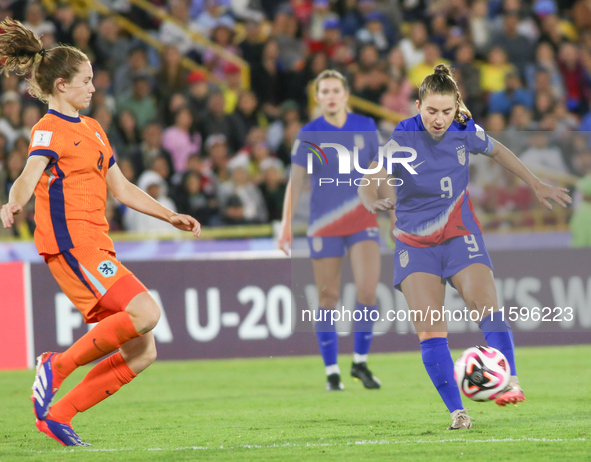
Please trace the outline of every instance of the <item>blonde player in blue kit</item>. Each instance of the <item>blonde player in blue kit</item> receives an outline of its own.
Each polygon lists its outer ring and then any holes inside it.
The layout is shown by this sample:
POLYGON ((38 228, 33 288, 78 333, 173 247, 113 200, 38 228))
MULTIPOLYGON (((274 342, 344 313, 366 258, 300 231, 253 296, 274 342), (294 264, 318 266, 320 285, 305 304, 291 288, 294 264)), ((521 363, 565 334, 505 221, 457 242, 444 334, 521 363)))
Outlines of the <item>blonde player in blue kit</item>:
POLYGON ((307 234, 318 293, 319 305, 315 327, 327 377, 326 389, 330 391, 344 389, 337 361, 338 339, 330 311, 336 308, 339 297, 341 267, 344 254, 349 253, 357 292, 356 310, 353 314, 354 324, 354 358, 350 375, 362 381, 367 389, 380 389, 380 382, 367 367, 367 359, 373 335, 373 325, 378 316, 376 292, 380 271, 379 235, 376 216, 368 212, 359 199, 353 182, 362 178, 362 174, 353 169, 346 173, 341 172, 341 158, 334 145, 343 146, 346 157, 351 152, 358 152, 357 162, 366 169, 380 146, 374 119, 347 112, 349 92, 346 80, 339 72, 328 70, 319 74, 314 83, 316 98, 323 115, 302 128, 293 146, 291 178, 287 189, 280 242, 280 248, 291 247, 291 226, 292 212, 297 206, 307 169, 313 171, 310 176, 311 182, 310 216, 307 234))
MULTIPOLYGON (((358 188, 358 194, 369 212, 396 209, 394 287, 403 292, 410 309, 426 314, 431 307, 443 307, 446 281, 456 288, 470 310, 478 313, 479 324, 488 345, 501 351, 510 363, 512 375, 509 385, 494 400, 500 406, 525 400, 516 373, 512 330, 506 320, 495 314, 498 310, 492 263, 485 247, 479 223, 474 213, 467 188, 469 178, 468 153, 487 155, 528 184, 542 203, 551 210, 550 199, 565 207, 571 200, 566 189, 549 186, 532 174, 512 152, 486 134, 482 128, 475 124, 463 102, 449 68, 441 63, 421 83, 417 104, 419 115, 400 122, 390 138, 392 158, 409 158, 407 163, 393 163, 392 176, 402 179, 403 184, 397 188, 395 207, 391 198, 379 199, 377 195, 388 197, 384 190, 394 190, 385 182, 388 173, 384 165, 379 172, 365 176, 369 184, 358 188)), ((454 379, 454 365, 447 342, 447 325, 445 319, 431 323, 415 319, 414 324, 420 340, 423 363, 432 381, 452 416, 451 430, 472 428, 472 422, 462 404, 459 390, 454 379)), ((377 157, 369 168, 379 166, 377 157)))

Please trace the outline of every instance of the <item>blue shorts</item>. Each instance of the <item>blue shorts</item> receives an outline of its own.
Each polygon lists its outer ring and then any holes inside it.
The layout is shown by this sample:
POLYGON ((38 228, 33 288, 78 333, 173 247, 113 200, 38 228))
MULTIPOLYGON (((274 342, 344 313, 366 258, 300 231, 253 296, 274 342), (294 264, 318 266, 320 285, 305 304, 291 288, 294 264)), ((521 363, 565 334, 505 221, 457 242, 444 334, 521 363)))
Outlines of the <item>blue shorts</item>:
POLYGON ((359 242, 369 240, 375 241, 379 243, 379 228, 375 227, 371 227, 354 234, 343 236, 307 237, 310 250, 311 258, 343 257, 351 246, 359 242))
POLYGON ((482 235, 468 235, 449 239, 442 244, 429 247, 413 247, 395 239, 394 273, 393 284, 397 290, 401 291, 400 283, 409 275, 416 272, 423 272, 436 275, 447 281, 453 287, 451 277, 470 265, 474 263, 482 263, 494 270, 490 257, 486 249, 482 235))

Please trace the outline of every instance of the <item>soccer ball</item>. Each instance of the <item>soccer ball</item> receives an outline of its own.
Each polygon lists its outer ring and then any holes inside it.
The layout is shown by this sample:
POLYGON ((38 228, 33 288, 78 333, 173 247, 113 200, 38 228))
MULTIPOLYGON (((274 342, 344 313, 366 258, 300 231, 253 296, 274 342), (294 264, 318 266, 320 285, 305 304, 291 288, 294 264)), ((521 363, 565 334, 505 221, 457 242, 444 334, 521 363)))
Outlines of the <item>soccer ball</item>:
POLYGON ((484 402, 495 399, 502 390, 508 385, 511 375, 510 365, 503 354, 498 350, 490 347, 478 346, 465 350, 455 364, 454 375, 457 385, 464 395, 475 401, 484 402))

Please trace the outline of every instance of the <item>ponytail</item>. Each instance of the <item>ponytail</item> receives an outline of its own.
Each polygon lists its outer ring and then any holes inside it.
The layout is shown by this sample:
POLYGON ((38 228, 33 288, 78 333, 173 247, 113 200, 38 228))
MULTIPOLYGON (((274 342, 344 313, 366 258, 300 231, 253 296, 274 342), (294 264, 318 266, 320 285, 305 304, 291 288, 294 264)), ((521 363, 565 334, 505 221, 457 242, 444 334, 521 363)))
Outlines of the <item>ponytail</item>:
POLYGON ((69 83, 78 72, 78 66, 84 62, 89 61, 88 57, 81 51, 71 46, 61 45, 46 51, 38 36, 32 31, 26 28, 18 21, 8 18, 0 23, 0 61, 3 67, 2 71, 6 76, 11 71, 26 78, 29 93, 43 102, 47 103, 54 90, 56 80, 60 78, 69 83))
POLYGON ((419 89, 419 103, 421 103, 425 97, 431 94, 437 94, 441 95, 454 94, 457 104, 457 108, 454 119, 463 124, 473 117, 463 101, 456 82, 453 76, 451 69, 445 64, 438 64, 434 69, 434 73, 427 76, 423 81, 419 89))

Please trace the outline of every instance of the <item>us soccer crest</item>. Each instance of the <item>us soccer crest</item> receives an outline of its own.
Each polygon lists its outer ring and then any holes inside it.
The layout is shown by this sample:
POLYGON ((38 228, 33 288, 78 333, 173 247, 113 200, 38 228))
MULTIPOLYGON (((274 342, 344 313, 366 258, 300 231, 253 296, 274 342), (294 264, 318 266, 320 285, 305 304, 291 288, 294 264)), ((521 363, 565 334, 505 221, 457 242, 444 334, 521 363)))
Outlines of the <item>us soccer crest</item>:
POLYGON ((408 265, 409 261, 409 255, 407 250, 403 250, 399 255, 399 257, 400 265, 404 268, 408 265))
POLYGON ((456 148, 458 157, 458 160, 461 165, 465 165, 466 161, 465 151, 465 147, 466 146, 462 145, 456 148))

